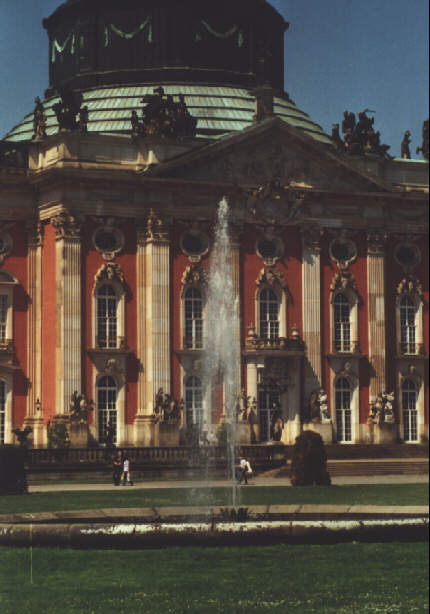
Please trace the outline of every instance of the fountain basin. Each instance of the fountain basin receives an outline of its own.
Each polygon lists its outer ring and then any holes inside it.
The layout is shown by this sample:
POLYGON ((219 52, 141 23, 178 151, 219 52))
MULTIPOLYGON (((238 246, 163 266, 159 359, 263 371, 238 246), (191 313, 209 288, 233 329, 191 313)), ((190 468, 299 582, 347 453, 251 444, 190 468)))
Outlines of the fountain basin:
POLYGON ((180 546, 216 546, 286 544, 328 544, 345 542, 428 541, 428 517, 406 519, 342 520, 312 520, 244 522, 166 523, 137 524, 133 523, 13 524, 0 524, 0 546, 34 546, 53 547, 138 549, 180 546))

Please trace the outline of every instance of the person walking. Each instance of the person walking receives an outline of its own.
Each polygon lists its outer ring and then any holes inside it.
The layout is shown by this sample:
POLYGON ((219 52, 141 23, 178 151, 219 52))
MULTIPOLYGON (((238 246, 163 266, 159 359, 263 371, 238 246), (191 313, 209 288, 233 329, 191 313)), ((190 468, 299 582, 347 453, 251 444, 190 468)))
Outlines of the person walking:
POLYGON ((252 469, 250 463, 245 458, 241 458, 240 460, 239 467, 239 484, 241 484, 243 480, 247 486, 248 484, 248 477, 250 477, 252 473, 252 469))
POLYGON ((127 484, 131 486, 133 485, 131 478, 130 464, 130 460, 126 457, 124 458, 123 467, 123 480, 122 485, 124 486, 127 484))

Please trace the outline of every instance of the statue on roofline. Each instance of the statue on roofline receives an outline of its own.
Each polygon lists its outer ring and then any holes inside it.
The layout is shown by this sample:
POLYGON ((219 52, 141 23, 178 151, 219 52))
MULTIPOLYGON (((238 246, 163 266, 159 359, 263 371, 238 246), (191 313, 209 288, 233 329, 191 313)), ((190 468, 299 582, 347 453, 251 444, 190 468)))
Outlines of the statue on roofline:
POLYGON ((144 137, 149 136, 165 138, 176 138, 180 139, 190 137, 195 137, 196 133, 197 119, 191 116, 187 108, 183 93, 178 95, 179 100, 175 102, 173 95, 169 94, 166 97, 164 89, 162 86, 154 89, 153 94, 148 94, 143 97, 141 101, 144 105, 142 112, 142 122, 140 122, 136 111, 133 111, 131 117, 131 133, 133 137, 140 136, 144 137))
POLYGON ((88 108, 82 112, 81 107, 83 101, 83 97, 82 93, 74 91, 65 87, 64 89, 60 90, 60 101, 53 105, 53 109, 56 115, 60 131, 75 131, 80 130, 83 132, 86 131, 86 126, 88 119, 88 108), (77 117, 83 115, 78 122, 77 117), (81 130, 81 127, 85 126, 85 130, 81 130))

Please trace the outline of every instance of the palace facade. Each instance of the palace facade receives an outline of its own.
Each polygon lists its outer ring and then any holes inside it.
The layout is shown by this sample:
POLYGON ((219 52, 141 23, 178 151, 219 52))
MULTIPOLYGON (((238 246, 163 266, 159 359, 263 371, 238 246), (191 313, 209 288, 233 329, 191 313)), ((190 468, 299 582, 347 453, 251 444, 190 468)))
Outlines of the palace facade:
POLYGON ((283 92, 283 38, 288 25, 265 0, 219 1, 215 10, 210 2, 124 1, 69 0, 43 23, 49 35, 50 85, 42 102, 0 142, 0 443, 14 442, 13 430, 30 427, 34 447, 48 446, 48 428, 59 422, 70 426, 72 445, 96 445, 109 439, 122 446, 186 445, 206 415, 214 432, 225 416, 221 385, 206 408, 203 372, 207 331, 207 281, 218 203, 225 196, 230 207, 231 265, 241 324, 231 340, 241 357, 238 400, 241 441, 261 444, 276 439, 290 445, 303 429, 314 428, 327 440, 342 444, 402 442, 421 443, 428 435, 428 141, 423 143, 424 159, 391 158, 366 114, 345 114, 341 139, 338 125, 329 136, 283 92))

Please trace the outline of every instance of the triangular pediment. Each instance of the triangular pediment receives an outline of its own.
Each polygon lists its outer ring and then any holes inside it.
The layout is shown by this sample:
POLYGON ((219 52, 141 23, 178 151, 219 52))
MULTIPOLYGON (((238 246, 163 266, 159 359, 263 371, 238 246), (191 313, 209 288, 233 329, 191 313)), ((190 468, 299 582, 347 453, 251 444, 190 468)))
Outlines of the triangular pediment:
POLYGON ((365 171, 344 156, 337 154, 333 148, 318 142, 311 137, 288 125, 277 117, 255 125, 239 133, 226 136, 211 144, 160 164, 153 168, 150 174, 168 178, 238 185, 258 185, 278 178, 283 184, 294 183, 318 190, 372 192, 390 190, 381 180, 365 171))

